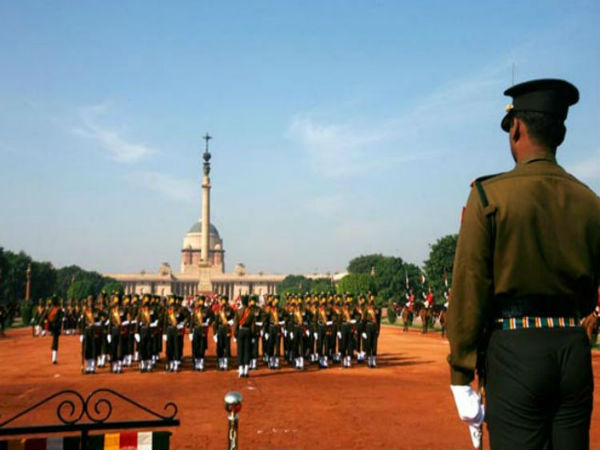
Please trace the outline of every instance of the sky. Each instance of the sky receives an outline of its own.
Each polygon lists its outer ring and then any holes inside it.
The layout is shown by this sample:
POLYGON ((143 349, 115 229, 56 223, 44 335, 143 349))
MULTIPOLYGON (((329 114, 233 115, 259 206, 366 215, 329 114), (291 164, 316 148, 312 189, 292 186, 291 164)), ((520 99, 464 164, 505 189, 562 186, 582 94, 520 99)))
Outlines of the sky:
POLYGON ((226 271, 243 262, 249 272, 298 273, 343 271, 352 257, 372 253, 396 256, 419 265, 427 258, 432 244, 445 235, 458 232, 460 212, 474 177, 509 170, 514 166, 500 121, 510 100, 502 92, 515 83, 537 78, 565 78, 580 88, 581 101, 568 112, 566 141, 558 151, 558 162, 600 194, 600 3, 596 1, 504 1, 500 2, 436 1, 170 1, 106 1, 98 2, 0 2, 0 246, 13 251, 23 250, 58 267, 72 264, 102 272, 157 271, 161 261, 178 270, 183 236, 201 215, 202 135, 211 133, 211 219, 224 241, 226 271))

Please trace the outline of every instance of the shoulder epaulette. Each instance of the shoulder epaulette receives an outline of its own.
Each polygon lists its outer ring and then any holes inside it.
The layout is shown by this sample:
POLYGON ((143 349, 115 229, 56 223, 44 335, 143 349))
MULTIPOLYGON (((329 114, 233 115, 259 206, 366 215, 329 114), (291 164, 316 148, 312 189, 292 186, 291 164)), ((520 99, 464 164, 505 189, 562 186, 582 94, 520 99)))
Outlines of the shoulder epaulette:
POLYGON ((506 172, 501 172, 496 174, 486 175, 482 176, 475 179, 471 182, 470 187, 475 187, 473 186, 477 183, 480 183, 487 180, 504 174, 506 172))

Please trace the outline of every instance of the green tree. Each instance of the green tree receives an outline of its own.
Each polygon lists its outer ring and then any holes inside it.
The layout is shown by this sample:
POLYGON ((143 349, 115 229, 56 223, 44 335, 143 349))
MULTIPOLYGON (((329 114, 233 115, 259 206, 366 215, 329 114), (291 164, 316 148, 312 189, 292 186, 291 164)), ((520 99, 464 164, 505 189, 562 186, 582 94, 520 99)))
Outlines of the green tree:
POLYGON ((350 293, 354 295, 361 294, 365 294, 368 292, 376 293, 376 285, 373 277, 369 274, 357 273, 359 274, 349 274, 341 279, 337 286, 337 292, 341 294, 350 293))
POLYGON ((122 284, 116 280, 110 278, 106 278, 107 281, 105 283, 102 289, 102 291, 107 293, 108 294, 113 294, 111 293, 116 292, 120 295, 122 295, 124 291, 124 288, 122 284))
POLYGON ((79 280, 75 280, 70 286, 67 291, 67 298, 72 299, 81 299, 85 298, 90 295, 94 296, 98 294, 99 290, 94 290, 94 284, 91 280, 81 279, 79 280))
POLYGON ((321 279, 310 280, 312 281, 310 289, 310 293, 319 293, 323 292, 328 293, 334 290, 331 279, 327 278, 319 278, 321 279))
POLYGON ((371 273, 372 268, 376 268, 379 263, 383 260, 387 258, 380 254, 372 254, 368 255, 362 255, 358 257, 352 259, 349 263, 347 269, 349 273, 354 274, 360 274, 358 273, 366 274, 371 273))
POLYGON ((436 296, 436 303, 443 303, 443 293, 446 289, 444 281, 444 274, 448 275, 448 285, 450 285, 452 280, 452 274, 454 258, 458 237, 457 233, 451 235, 447 235, 437 240, 434 244, 430 244, 430 250, 429 257, 425 262, 425 270, 427 274, 428 280, 427 284, 431 286, 436 296))
POLYGON ((301 294, 310 291, 312 286, 312 280, 309 279, 301 275, 288 275, 283 281, 279 283, 277 291, 278 292, 283 295, 290 293, 293 294, 301 294))
POLYGON ((30 294, 32 299, 41 298, 47 298, 55 293, 56 281, 56 271, 50 262, 39 262, 33 261, 31 264, 31 277, 30 294))

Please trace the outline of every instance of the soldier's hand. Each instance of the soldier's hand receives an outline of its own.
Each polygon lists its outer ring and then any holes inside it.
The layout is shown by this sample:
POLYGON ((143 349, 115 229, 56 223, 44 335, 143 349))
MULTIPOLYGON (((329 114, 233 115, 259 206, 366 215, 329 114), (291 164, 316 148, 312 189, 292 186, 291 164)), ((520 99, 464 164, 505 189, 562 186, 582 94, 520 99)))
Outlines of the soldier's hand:
POLYGON ((269 333, 265 333, 264 336, 265 340, 267 340, 268 342, 269 338, 269 333))
POLYGON ((218 343, 218 337, 217 335, 213 335, 213 341, 216 343, 214 344, 218 343))
POLYGON ((338 339, 342 339, 342 335, 340 331, 338 331, 337 334, 338 339))
POLYGON ((79 339, 81 344, 82 342, 83 344, 84 336, 84 335, 80 335, 79 339))
POLYGON ((294 338, 294 333, 292 332, 290 332, 290 339, 293 340, 294 338))
POLYGON ((140 335, 139 333, 135 333, 134 337, 137 343, 140 343, 140 335))
POLYGON ((314 331, 313 336, 315 340, 318 339, 318 334, 319 333, 315 332, 314 331))
POLYGON ((110 344, 112 340, 112 338, 111 334, 108 334, 106 337, 108 343, 110 344))
POLYGON ((479 393, 474 390, 470 385, 451 385, 451 390, 454 397, 460 419, 464 422, 469 425, 469 429, 473 444, 475 448, 479 448, 482 439, 481 426, 485 416, 485 409, 481 402, 481 397, 479 393))
POLYGON ((167 340, 167 336, 168 335, 164 334, 162 336, 163 341, 166 342, 167 340))
POLYGON ((189 336, 188 334, 190 342, 194 341, 193 340, 193 333, 189 333, 189 336))
POLYGON ((367 338, 367 335, 364 331, 361 335, 364 340, 368 339, 367 338))

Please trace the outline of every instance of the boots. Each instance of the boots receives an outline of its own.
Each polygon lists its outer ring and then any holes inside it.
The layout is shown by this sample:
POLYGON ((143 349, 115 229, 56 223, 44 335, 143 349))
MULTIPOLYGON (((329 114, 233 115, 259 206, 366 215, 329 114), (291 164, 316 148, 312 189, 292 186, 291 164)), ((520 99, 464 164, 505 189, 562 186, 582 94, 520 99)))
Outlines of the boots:
POLYGON ((248 376, 249 378, 249 367, 248 365, 244 365, 243 368, 243 376, 247 378, 248 376))
POLYGON ((240 378, 244 377, 244 366, 240 365, 238 367, 238 378, 240 378))
POLYGON ((56 350, 52 350, 52 364, 57 364, 57 352, 56 350))

